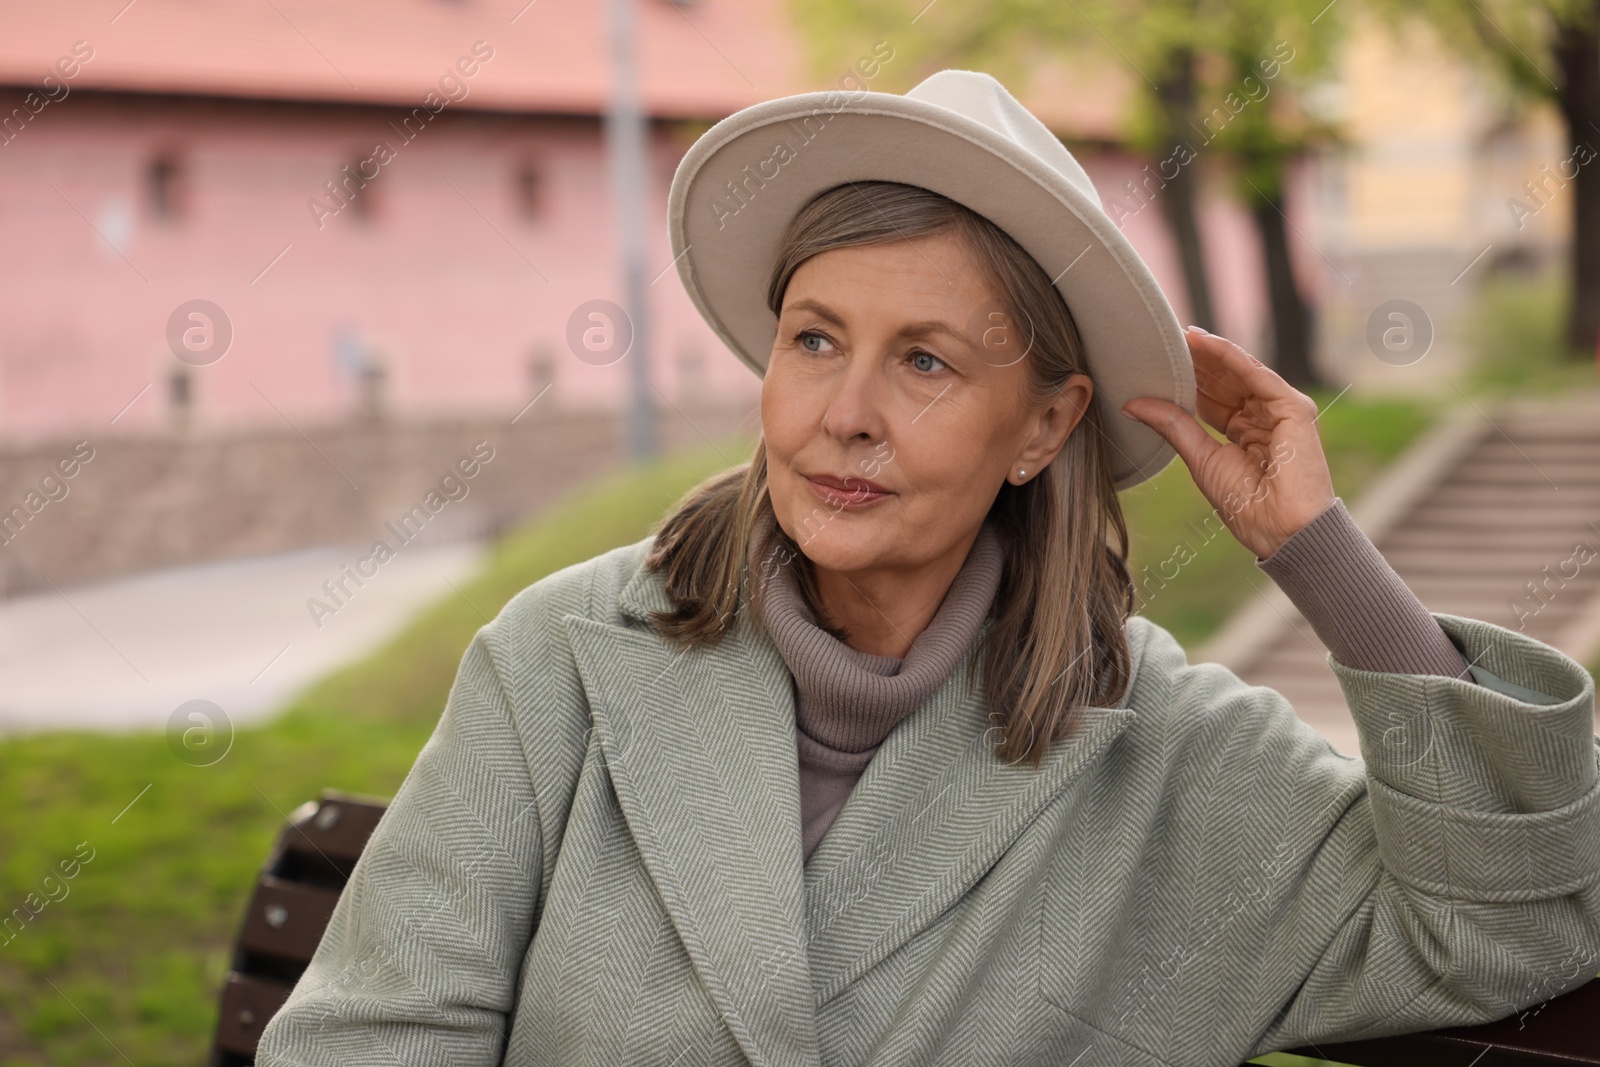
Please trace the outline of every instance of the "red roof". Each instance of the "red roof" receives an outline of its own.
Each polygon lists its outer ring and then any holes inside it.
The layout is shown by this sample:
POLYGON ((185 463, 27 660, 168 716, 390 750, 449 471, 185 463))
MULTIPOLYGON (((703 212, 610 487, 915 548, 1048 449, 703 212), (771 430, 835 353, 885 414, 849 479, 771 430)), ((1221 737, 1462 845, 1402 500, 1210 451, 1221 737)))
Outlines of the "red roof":
MULTIPOLYGON (((459 103, 469 107, 591 114, 604 111, 611 77, 605 0, 357 0, 135 0, 124 9, 125 0, 52 0, 12 6, 0 35, 0 83, 38 83, 75 41, 83 40, 95 51, 70 84, 75 87, 287 99, 417 105, 445 73, 481 39, 494 55, 467 84, 469 95, 459 103)), ((640 86, 649 112, 659 116, 715 117, 773 96, 825 87, 799 73, 794 34, 787 28, 781 0, 717 0, 680 6, 667 0, 637 0, 636 40, 641 64, 640 86)))
MULTIPOLYGON (((416 106, 475 42, 484 41, 494 55, 466 84, 468 95, 454 107, 598 115, 606 106, 611 76, 606 0, 186 0, 42 0, 12 6, 0 31, 0 84, 37 85, 78 40, 87 42, 94 55, 68 84, 75 88, 416 106)), ((850 62, 842 57, 838 75, 815 77, 804 66, 805 49, 784 0, 635 0, 641 90, 647 112, 660 117, 717 118, 770 97, 832 87, 850 62)), ((1050 126, 1082 135, 1108 135, 1122 93, 1115 78, 1084 72, 1070 80, 1079 91, 1067 91, 1060 76, 1040 80, 1040 92, 1019 93, 1050 126)), ((894 86, 868 85, 899 92, 925 74, 903 52, 894 58, 894 86)))

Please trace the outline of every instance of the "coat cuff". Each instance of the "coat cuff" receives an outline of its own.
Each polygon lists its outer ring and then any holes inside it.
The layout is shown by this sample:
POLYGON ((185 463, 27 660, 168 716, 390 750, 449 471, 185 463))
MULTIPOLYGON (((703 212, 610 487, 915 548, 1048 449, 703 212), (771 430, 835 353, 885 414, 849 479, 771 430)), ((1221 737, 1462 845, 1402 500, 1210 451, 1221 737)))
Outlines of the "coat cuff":
MULTIPOLYGON (((1329 658, 1358 729, 1361 753, 1369 775, 1388 789, 1374 789, 1374 808, 1388 808, 1383 817, 1408 823, 1403 845, 1425 855, 1443 842, 1426 840, 1455 821, 1490 826, 1490 815, 1550 817, 1589 796, 1600 776, 1594 725, 1594 680, 1585 668, 1554 648, 1527 635, 1483 621, 1437 613, 1432 618, 1472 664, 1479 683, 1434 675, 1384 673, 1357 668, 1329 658), (1419 825, 1416 812, 1430 812, 1419 825)), ((1600 850, 1582 856, 1584 863, 1600 863, 1600 850)))
POLYGON ((1396 877, 1423 892, 1451 899, 1484 902, 1505 902, 1555 898, 1574 893, 1600 880, 1600 783, 1564 808, 1530 813, 1503 813, 1466 810, 1419 800, 1374 779, 1368 787, 1381 864, 1396 877))

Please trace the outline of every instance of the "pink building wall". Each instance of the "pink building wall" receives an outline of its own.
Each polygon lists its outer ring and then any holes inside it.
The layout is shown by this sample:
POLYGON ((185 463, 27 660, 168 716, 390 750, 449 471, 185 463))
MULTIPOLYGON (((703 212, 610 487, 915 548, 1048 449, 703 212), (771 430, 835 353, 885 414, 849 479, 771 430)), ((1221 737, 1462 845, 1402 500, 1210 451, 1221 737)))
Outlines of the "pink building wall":
MULTIPOLYGON (((386 407, 398 416, 521 409, 542 386, 531 366, 544 353, 554 387, 540 402, 584 408, 621 406, 627 397, 627 360, 601 367, 575 357, 565 340, 568 318, 586 300, 622 301, 602 128, 598 117, 535 117, 447 108, 408 143, 392 127, 407 111, 394 107, 78 92, 43 114, 0 152, 0 423, 0 437, 27 437, 85 430, 141 431, 165 426, 173 416, 171 375, 184 369, 165 339, 171 314, 188 300, 212 300, 231 320, 234 340, 223 359, 188 370, 193 422, 201 427, 339 419, 360 406, 362 390, 348 358, 355 352, 378 352, 386 367, 386 407), (372 156, 379 140, 395 153, 338 213, 318 220, 307 201, 335 204, 323 186, 348 164, 372 156), (172 217, 160 217, 153 176, 159 160, 167 159, 172 217), (524 206, 523 171, 537 175, 533 213, 524 206)), ((667 398, 753 403, 760 383, 720 345, 695 312, 670 265, 664 213, 670 177, 691 136, 675 123, 656 127, 649 198, 652 378, 667 398)), ((1248 216, 1223 194, 1211 193, 1202 218, 1222 328, 1249 345, 1262 336, 1260 256, 1248 216)), ((1158 204, 1151 203, 1127 220, 1126 230, 1186 322, 1186 298, 1158 204)), ((1145 163, 1121 153, 1085 151, 1083 161, 1104 197, 1119 194, 1145 163)))
MULTIPOLYGON (((386 368, 386 406, 397 416, 519 410, 545 383, 532 369, 541 354, 555 385, 540 404, 616 408, 627 397, 628 362, 601 367, 573 356, 565 337, 573 309, 594 298, 622 302, 601 118, 612 80, 604 5, 492 0, 395 6, 372 0, 294 0, 199 9, 187 0, 140 0, 108 16, 99 0, 55 0, 16 9, 0 36, 0 122, 34 93, 33 113, 0 134, 0 438, 158 429, 173 420, 174 373, 187 373, 190 422, 204 428, 343 418, 363 402, 354 362, 376 352, 386 368), (220 305, 234 329, 231 349, 217 363, 189 368, 172 354, 166 335, 174 310, 198 298, 220 305), (353 202, 320 226, 307 205, 348 164, 371 157, 379 139, 395 152, 353 202), (452 101, 409 143, 391 127, 437 89, 452 101), (177 210, 163 219, 151 182, 166 172, 177 210), (521 172, 538 175, 537 211, 525 211, 521 172)), ((657 117, 649 198, 651 372, 666 401, 753 402, 760 383, 701 324, 670 265, 663 212, 673 168, 697 129, 742 106, 789 93, 863 83, 866 42, 839 42, 836 65, 808 69, 797 12, 786 0, 647 0, 638 5, 638 77, 645 111, 657 117)), ((1085 141, 1077 153, 1105 197, 1120 196, 1147 161, 1101 147, 1119 139, 1134 89, 1127 70, 1074 58, 1010 85, 1053 128, 1085 141)), ((1201 218, 1222 330, 1260 351, 1267 348, 1258 239, 1210 154, 1194 162, 1207 186, 1201 218)), ((1127 221, 1126 230, 1185 321, 1188 304, 1158 204, 1148 204, 1127 221)), ((1303 281, 1313 296, 1328 271, 1306 240, 1319 240, 1304 167, 1290 205, 1303 281)), ((888 39, 871 89, 901 92, 933 71, 911 41, 888 39)))
MULTIPOLYGON (((165 342, 168 317, 183 302, 202 297, 219 305, 231 320, 234 340, 225 358, 193 371, 194 408, 199 422, 272 421, 282 417, 334 418, 358 401, 356 377, 340 369, 341 334, 384 353, 393 411, 409 413, 518 408, 534 395, 529 358, 542 348, 554 358, 555 387, 566 404, 606 407, 624 388, 626 363, 598 367, 572 357, 564 341, 567 316, 585 300, 619 297, 603 144, 598 120, 444 112, 408 144, 388 125, 402 110, 83 95, 0 151, 0 237, 13 252, 0 267, 0 432, 33 435, 81 422, 107 422, 151 385, 118 420, 119 427, 149 427, 165 421, 169 373, 182 367, 165 342), (380 139, 396 153, 338 214, 317 221, 307 201, 334 204, 323 187, 346 163, 369 156, 380 139), (177 162, 175 218, 160 219, 152 202, 150 170, 162 156, 177 162), (522 208, 518 173, 526 165, 538 176, 537 214, 522 208)), ((671 396, 680 388, 683 346, 710 348, 710 337, 670 270, 652 290, 655 381, 671 396)), ((670 263, 661 211, 678 148, 663 130, 654 143, 652 261, 663 269, 670 263)), ((730 360, 705 360, 713 389, 751 396, 754 378, 730 360)))
MULTIPOLYGON (((1270 358, 1272 345, 1265 273, 1259 236, 1250 213, 1232 192, 1233 176, 1201 152, 1206 164, 1201 173, 1199 224, 1219 331, 1265 360, 1270 358)), ((1103 151, 1081 160, 1109 210, 1114 197, 1133 210, 1122 217, 1122 230, 1151 269, 1181 322, 1192 322, 1188 296, 1174 242, 1159 204, 1160 189, 1141 205, 1126 183, 1133 182, 1136 188, 1148 188, 1147 160, 1118 151, 1103 151)), ((1304 298, 1316 305, 1325 288, 1328 268, 1312 243, 1320 238, 1316 221, 1316 163, 1306 160, 1294 166, 1290 173, 1287 211, 1292 222, 1290 253, 1304 298)))

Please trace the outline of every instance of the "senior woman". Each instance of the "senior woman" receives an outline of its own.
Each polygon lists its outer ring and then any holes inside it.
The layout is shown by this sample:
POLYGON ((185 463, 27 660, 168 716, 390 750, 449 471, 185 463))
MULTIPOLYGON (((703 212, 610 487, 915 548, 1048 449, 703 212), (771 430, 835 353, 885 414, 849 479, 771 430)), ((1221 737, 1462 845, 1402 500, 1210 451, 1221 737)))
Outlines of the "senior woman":
POLYGON ((1494 1019, 1583 983, 1600 963, 1600 812, 1592 680, 1578 664, 1522 633, 1423 609, 1333 495, 1311 401, 1227 339, 1180 329, 1146 269, 1100 209, 1087 176, 1059 143, 987 74, 946 70, 906 94, 806 94, 748 108, 708 131, 679 166, 669 213, 680 274, 708 323, 764 377, 754 459, 694 490, 649 538, 552 575, 520 593, 470 644, 441 720, 369 843, 309 969, 262 1037, 260 1064, 1045 1064, 1228 1067, 1273 1048, 1494 1019), (1155 473, 1176 451, 1224 522, 1324 638, 1360 734, 1361 760, 1340 755, 1275 692, 1187 658, 1172 636, 1132 611, 1119 490, 1155 473))

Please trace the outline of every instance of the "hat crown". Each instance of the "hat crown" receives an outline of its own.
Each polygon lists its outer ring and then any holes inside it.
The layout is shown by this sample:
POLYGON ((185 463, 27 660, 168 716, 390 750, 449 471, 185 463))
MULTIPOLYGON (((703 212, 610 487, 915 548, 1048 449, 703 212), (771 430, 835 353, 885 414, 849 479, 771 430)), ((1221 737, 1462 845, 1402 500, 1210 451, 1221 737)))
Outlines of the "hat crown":
POLYGON ((905 93, 906 97, 944 108, 983 125, 1016 144, 1067 179, 1095 204, 1100 204, 1100 197, 1088 174, 1062 142, 992 75, 979 71, 948 69, 934 73, 905 93))

